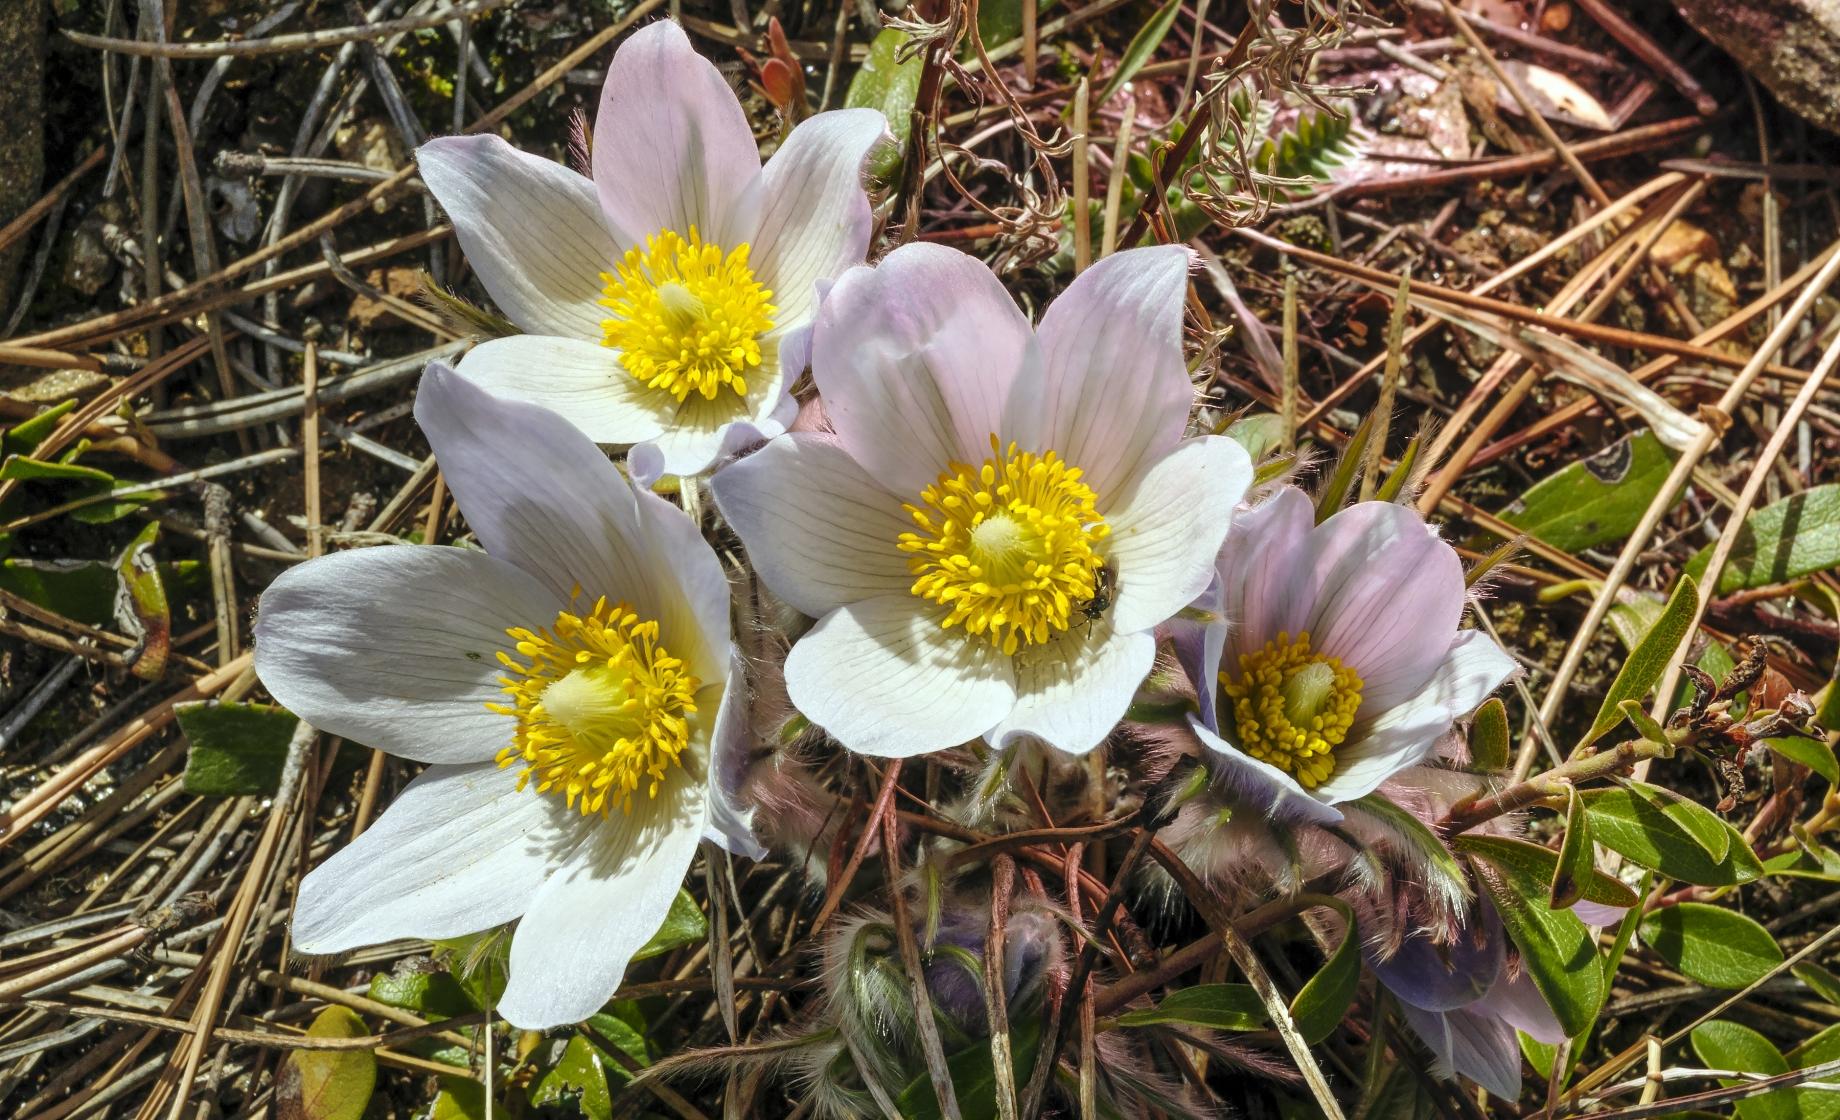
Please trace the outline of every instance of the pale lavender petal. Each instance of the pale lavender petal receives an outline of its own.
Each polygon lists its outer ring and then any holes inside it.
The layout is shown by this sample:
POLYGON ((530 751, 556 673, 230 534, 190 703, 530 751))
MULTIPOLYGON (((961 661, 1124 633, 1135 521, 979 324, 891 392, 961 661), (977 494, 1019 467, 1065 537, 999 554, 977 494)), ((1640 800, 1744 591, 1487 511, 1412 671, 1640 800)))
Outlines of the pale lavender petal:
MULTIPOLYGON (((820 113, 800 123, 768 162, 759 179, 758 227, 752 238, 750 259, 761 282, 772 292, 780 330, 811 323, 820 297, 819 285, 864 262, 874 220, 864 186, 864 162, 871 149, 890 137, 885 119, 874 109, 846 109, 820 113)), ((804 357, 805 347, 795 344, 792 357, 804 357)))
POLYGON ((602 218, 593 182, 561 165, 517 150, 496 135, 437 138, 416 151, 421 176, 449 217, 470 265, 505 316, 525 331, 583 339, 600 338, 602 272, 611 267, 618 253, 602 218))
POLYGON ((894 251, 876 267, 851 269, 833 286, 818 315, 812 346, 813 375, 836 433, 847 451, 883 486, 910 501, 953 462, 980 463, 991 455, 990 437, 1023 438, 1001 429, 1006 402, 1019 382, 1038 384, 1039 356, 1028 324, 999 280, 977 259, 948 248, 912 242, 894 251))
POLYGON ((748 392, 744 399, 724 390, 713 402, 693 392, 683 402, 667 401, 669 412, 664 428, 656 437, 634 447, 628 457, 628 468, 634 479, 642 485, 648 485, 664 475, 688 477, 703 474, 720 464, 727 453, 784 430, 776 419, 788 398, 775 347, 763 347, 762 363, 747 375, 748 392))
POLYGON ((1504 977, 1474 1009, 1479 1012, 1496 1015, 1518 1030, 1547 1045, 1557 1045, 1566 1041, 1567 1035, 1553 1012, 1528 975, 1520 970, 1512 978, 1504 977))
POLYGON ((792 434, 772 441, 760 450, 720 470, 710 484, 723 515, 742 540, 750 560, 766 585, 796 609, 816 619, 841 606, 873 597, 905 593, 913 581, 905 555, 898 548, 899 536, 913 528, 897 500, 868 476, 831 436, 792 434))
POLYGON ((1209 436, 1183 442, 1143 472, 1108 515, 1110 534, 1101 546, 1115 570, 1116 598, 1109 617, 1121 631, 1146 630, 1163 623, 1202 592, 1215 577, 1215 562, 1235 509, 1250 484, 1254 470, 1245 451, 1238 443, 1226 437, 1209 436))
POLYGON ((1427 1011, 1448 1011, 1469 1005, 1488 994, 1497 984, 1505 954, 1505 936, 1493 911, 1485 908, 1475 916, 1475 928, 1462 930, 1455 944, 1440 945, 1416 933, 1409 933, 1393 955, 1384 958, 1364 946, 1364 956, 1378 979, 1402 1002, 1427 1011))
POLYGON ((290 711, 327 733, 423 762, 459 763, 489 760, 510 743, 514 721, 485 707, 505 700, 497 654, 513 647, 507 628, 551 625, 563 600, 518 567, 476 551, 441 547, 401 546, 353 550, 316 559, 287 570, 264 591, 255 631, 255 665, 266 689, 290 711))
POLYGON ((1017 698, 1013 711, 986 736, 999 750, 1027 738, 1038 739, 1061 751, 1082 755, 1102 743, 1124 715, 1137 688, 1151 670, 1155 657, 1155 637, 1150 631, 1118 632, 1104 618, 1087 629, 1084 620, 1076 619, 1074 628, 1042 646, 1024 647, 1014 656, 1017 698))
POLYGON ((989 640, 942 628, 924 603, 908 594, 869 599, 832 612, 794 645, 785 667, 786 686, 794 706, 848 749, 873 756, 906 757, 948 748, 984 735, 1004 719, 1016 703, 1015 675, 1010 661, 989 640))
MULTIPOLYGON (((704 835, 730 852, 757 860, 766 858, 767 851, 757 838, 753 825, 754 807, 746 801, 744 779, 752 759, 754 740, 747 716, 748 694, 744 665, 738 654, 732 659, 726 685, 720 689, 721 696, 713 726, 708 783, 708 820, 704 835)), ((705 694, 713 695, 717 691, 714 686, 705 686, 705 694)), ((699 696, 699 708, 705 702, 699 696)))
POLYGON ((1435 1057, 1433 1072, 1442 1078, 1466 1077, 1504 1100, 1511 1101, 1518 1099, 1521 1083, 1521 1055, 1515 1029, 1503 1020, 1468 1009, 1439 1012, 1427 1011, 1402 1003, 1400 1009, 1407 1022, 1432 1051, 1435 1057))
POLYGON ((1014 404, 1043 413, 1043 446, 1058 451, 1084 469, 1088 483, 1103 494, 1124 488, 1162 459, 1182 437, 1194 394, 1183 357, 1182 328, 1191 251, 1181 246, 1155 246, 1118 252, 1082 272, 1048 308, 1037 331, 1043 355, 1045 395, 1039 399, 1014 404))
POLYGON ((1244 753, 1196 719, 1191 719, 1190 726, 1210 752, 1209 761, 1216 778, 1249 804, 1274 820, 1298 823, 1332 825, 1344 819, 1342 812, 1309 793, 1290 775, 1278 768, 1244 753))
POLYGON ((1614 927, 1621 924, 1629 908, 1599 903, 1581 899, 1572 905, 1571 909, 1577 917, 1587 925, 1596 928, 1614 927))
POLYGON ((534 404, 558 413, 596 443, 625 446, 656 438, 673 421, 677 405, 668 392, 648 388, 619 366, 619 353, 596 342, 542 335, 516 335, 483 342, 467 353, 456 367, 460 376, 501 398, 534 404))
POLYGON ((662 19, 634 33, 615 54, 607 74, 594 127, 591 168, 603 211, 621 245, 631 247, 667 229, 685 236, 694 225, 705 239, 724 246, 737 230, 751 229, 752 218, 741 205, 760 173, 758 147, 738 99, 715 66, 696 52, 677 23, 662 19))
POLYGON ((1303 492, 1288 485, 1254 508, 1236 514, 1221 551, 1218 566, 1226 631, 1220 661, 1210 668, 1210 677, 1222 667, 1237 674, 1240 655, 1259 649, 1282 632, 1295 636, 1306 624, 1312 604, 1308 540, 1314 524, 1313 504, 1303 492))
POLYGON ((1307 624, 1315 652, 1338 658, 1361 674, 1364 711, 1383 710, 1418 692, 1443 658, 1462 616, 1466 591, 1461 563, 1452 547, 1436 538, 1415 512, 1391 502, 1362 502, 1329 517, 1310 535, 1315 601, 1307 624))

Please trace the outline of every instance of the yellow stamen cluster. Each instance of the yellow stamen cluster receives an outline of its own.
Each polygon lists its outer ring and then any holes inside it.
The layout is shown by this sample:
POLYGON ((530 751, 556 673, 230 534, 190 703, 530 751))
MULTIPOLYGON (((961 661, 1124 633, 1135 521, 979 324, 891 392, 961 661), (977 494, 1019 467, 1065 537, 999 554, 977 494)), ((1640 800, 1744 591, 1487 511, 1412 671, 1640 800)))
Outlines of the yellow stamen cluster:
POLYGON ((512 703, 486 705, 517 720, 513 743, 498 754, 500 768, 522 763, 519 790, 535 777, 538 792, 558 794, 584 815, 607 815, 613 807, 630 814, 634 793, 649 780, 648 797, 656 797, 669 769, 677 765, 689 742, 689 725, 699 681, 658 643, 658 622, 639 620, 625 604, 609 605, 603 597, 585 615, 561 611, 552 628, 507 630, 525 664, 501 650, 499 660, 511 675, 499 678, 512 703))
POLYGON ((770 301, 773 294, 759 283, 749 265, 750 246, 743 243, 725 255, 719 246, 706 244, 693 226, 687 239, 669 229, 647 239, 644 248, 633 247, 616 266, 617 273, 603 272, 604 296, 599 302, 613 313, 603 321, 603 345, 619 350, 621 365, 647 387, 668 391, 680 403, 692 392, 712 402, 725 386, 738 396, 747 394, 746 374, 762 364, 761 337, 772 330, 777 309, 770 301))
POLYGON ((1363 682, 1357 673, 1336 659, 1312 653, 1310 633, 1301 631, 1295 638, 1282 632, 1262 648, 1240 655, 1238 676, 1224 669, 1218 674, 1222 691, 1231 703, 1241 749, 1294 775, 1305 788, 1313 788, 1327 780, 1335 768, 1334 749, 1344 741, 1360 706, 1363 682))
POLYGON ((1109 534, 1092 489, 1081 481, 1082 470, 1068 465, 1053 451, 1038 455, 1009 444, 1006 451, 992 434, 992 457, 976 467, 956 462, 921 494, 919 503, 904 506, 920 532, 901 533, 898 547, 909 555, 913 594, 950 608, 941 626, 964 626, 968 633, 985 636, 1012 655, 1022 643, 1039 644, 1068 628, 1072 612, 1093 596, 1098 571, 1105 562, 1095 547, 1109 534))

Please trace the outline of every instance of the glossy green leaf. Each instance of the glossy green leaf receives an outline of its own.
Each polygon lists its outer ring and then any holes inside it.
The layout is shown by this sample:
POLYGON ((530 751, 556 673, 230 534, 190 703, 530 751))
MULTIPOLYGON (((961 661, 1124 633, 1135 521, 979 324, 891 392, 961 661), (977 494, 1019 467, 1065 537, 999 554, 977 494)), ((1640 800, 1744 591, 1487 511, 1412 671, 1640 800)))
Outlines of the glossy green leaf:
POLYGON ((1254 989, 1248 984, 1217 983, 1196 985, 1174 991, 1155 1007, 1127 1012, 1113 1020, 1117 1026, 1139 1027, 1163 1024, 1184 1025, 1224 1031, 1243 1031, 1260 1029, 1269 1024, 1264 1004, 1254 989))
MULTIPOLYGON (((1474 834, 1463 834, 1453 839, 1453 847, 1459 852, 1478 857, 1503 867, 1511 867, 1521 876, 1551 884, 1560 864, 1560 853, 1531 841, 1510 837, 1474 834)), ((1634 890, 1619 880, 1592 867, 1580 880, 1580 899, 1608 906, 1633 907, 1638 900, 1634 890)))
POLYGON ((299 721, 292 713, 275 706, 238 702, 199 702, 179 705, 176 710, 177 719, 189 742, 188 757, 183 779, 186 792, 203 796, 271 795, 276 792, 290 742, 299 721))
POLYGON ((1568 807, 1564 834, 1550 882, 1549 905, 1555 909, 1567 908, 1581 899, 1596 872, 1594 861, 1594 846, 1590 837, 1589 822, 1575 788, 1568 786, 1568 807))
POLYGON ((435 1099, 429 1120, 487 1120, 486 1096, 484 1085, 468 1078, 454 1076, 439 1078, 439 1090, 435 1099))
POLYGON ((378 973, 372 976, 368 991, 369 998, 388 1005, 412 1011, 431 1019, 445 1019, 477 1010, 463 987, 450 972, 431 970, 378 973))
POLYGON ((15 455, 29 456, 34 453, 57 426, 62 419, 77 407, 78 401, 73 397, 0 431, 0 462, 15 455))
POLYGON ((1840 1007, 1840 976, 1821 965, 1810 961, 1805 961, 1791 968, 1791 974, 1808 986, 1823 1000, 1840 1007))
POLYGON ((8 457, 0 467, 0 481, 60 481, 112 484, 115 477, 103 470, 72 463, 42 461, 21 455, 8 457))
POLYGON ((1737 989, 1750 985, 1783 961, 1783 953, 1772 937, 1758 922, 1733 910, 1704 903, 1684 902, 1658 909, 1645 916, 1641 926, 1642 942, 1684 975, 1710 987, 1737 989))
MULTIPOLYGON (((598 1036, 590 1035, 590 1041, 604 1051, 610 1043, 641 1066, 651 1064, 651 1055, 645 1039, 646 1021, 636 1002, 629 1000, 614 1000, 609 1010, 589 1017, 587 1024, 592 1027, 598 1036)), ((606 1067, 609 1077, 622 1082, 629 1080, 633 1076, 623 1065, 615 1061, 608 1061, 606 1067)))
POLYGON ((1519 863, 1484 860, 1476 862, 1476 878, 1495 906, 1504 927, 1522 955, 1523 967, 1551 1008, 1560 1025, 1571 1038, 1584 1033, 1593 1023, 1603 1002, 1604 985, 1594 936, 1570 910, 1553 910, 1547 903, 1551 876, 1532 875, 1519 863))
POLYGON ((1496 773, 1504 770, 1509 766, 1511 745, 1510 730, 1505 705, 1500 698, 1492 698, 1477 710, 1472 722, 1469 738, 1471 768, 1478 773, 1496 773))
POLYGON ((1120 56, 1119 63, 1102 91, 1093 102, 1094 106, 1102 105, 1137 73, 1150 59, 1168 35, 1181 8, 1181 0, 1167 0, 1139 29, 1120 56))
MULTIPOLYGON (((1820 571, 1840 567, 1840 483, 1816 487, 1754 511, 1742 527, 1720 576, 1715 594, 1720 596, 1769 584, 1786 582, 1820 571)), ((1707 545, 1687 563, 1685 571, 1699 579, 1709 564, 1714 545, 1707 545)))
POLYGON ((113 565, 99 561, 45 561, 20 558, 0 561, 0 589, 22 597, 36 605, 87 625, 103 627, 112 625, 118 581, 113 565))
POLYGON ((686 945, 702 942, 708 937, 707 920, 695 898, 687 891, 681 889, 673 901, 662 925, 649 941, 635 953, 632 959, 636 961, 647 959, 686 945))
POLYGON ((1595 841, 1642 866, 1688 883, 1711 886, 1726 886, 1751 881, 1763 875, 1763 868, 1748 845, 1726 824, 1729 846, 1725 859, 1713 860, 1702 843, 1652 800, 1624 788, 1583 791, 1595 841))
MULTIPOLYGON (((1790 1068, 1786 1059, 1768 1039, 1750 1027, 1726 1020, 1712 1020, 1694 1027, 1690 1035, 1691 1044, 1698 1058, 1709 1068, 1771 1076, 1787 1073, 1790 1068)), ((1791 1092, 1778 1091, 1739 1101, 1735 1111, 1742 1120, 1800 1120, 1801 1113, 1791 1092)), ((1721 1080, 1722 1085, 1739 1084, 1736 1080, 1721 1080)))
POLYGON ((1803 737, 1788 737, 1763 741, 1765 746, 1770 750, 1788 760, 1805 766, 1832 784, 1840 785, 1840 765, 1832 748, 1823 742, 1803 737))
POLYGON ((1626 538, 1635 528, 1672 470, 1673 457, 1653 435, 1646 431, 1619 441, 1594 456, 1574 462, 1535 484, 1525 495, 1496 513, 1501 520, 1558 549, 1573 552, 1626 538))
POLYGON ((912 40, 906 33, 888 27, 878 33, 863 64, 852 79, 843 101, 846 108, 872 108, 881 112, 887 121, 894 143, 881 145, 871 155, 866 165, 870 179, 886 181, 894 174, 911 135, 912 115, 916 102, 923 69, 923 57, 918 53, 897 62, 897 53, 912 40))
POLYGON ((1698 607, 1697 589, 1691 579, 1683 576, 1654 624, 1630 652, 1612 683, 1592 727, 1580 742, 1588 746, 1623 720, 1619 705, 1626 699, 1642 700, 1660 679, 1692 622, 1698 607))
POLYGON ((1322 1042, 1341 1024, 1357 993, 1361 972, 1358 929, 1351 909, 1344 904, 1339 907, 1343 913, 1345 929, 1342 939, 1317 972, 1303 985, 1290 1005, 1290 1011, 1300 1034, 1312 1045, 1322 1042))
POLYGON ((1697 843, 1716 862, 1724 861, 1731 848, 1733 830, 1722 818, 1702 805, 1665 788, 1647 783, 1630 780, 1622 786, 1631 793, 1651 803, 1697 843))
MULTIPOLYGON (((275 1084, 275 1109, 277 1120, 361 1120, 376 1083, 377 1066, 375 1054, 368 1050, 302 1050, 289 1050, 280 1065, 275 1084)), ((366 1037, 371 1033, 355 1012, 335 1004, 320 1011, 306 1033, 309 1038, 342 1039, 366 1037)))
POLYGON ((575 1034, 568 1040, 555 1064, 540 1074, 532 1083, 529 1093, 530 1104, 540 1107, 572 1100, 587 1120, 612 1120, 612 1095, 601 1054, 582 1034, 575 1034))

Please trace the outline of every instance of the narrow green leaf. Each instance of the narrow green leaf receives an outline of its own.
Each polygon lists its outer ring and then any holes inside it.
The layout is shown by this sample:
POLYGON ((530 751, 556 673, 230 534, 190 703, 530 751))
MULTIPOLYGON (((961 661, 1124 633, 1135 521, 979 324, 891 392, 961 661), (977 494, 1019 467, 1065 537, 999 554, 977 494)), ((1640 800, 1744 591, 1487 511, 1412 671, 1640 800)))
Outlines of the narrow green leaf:
POLYGON ((1575 552, 1625 538, 1633 531, 1661 488, 1672 468, 1673 457, 1653 435, 1646 431, 1617 442, 1598 454, 1568 465, 1532 486, 1522 497, 1496 513, 1500 519, 1560 550, 1575 552))
POLYGON ((1411 476, 1422 444, 1422 437, 1418 434, 1414 434, 1402 452, 1394 468, 1383 480, 1375 493, 1375 500, 1386 502, 1393 502, 1400 499, 1404 485, 1411 476))
POLYGON ((1181 0, 1168 0, 1165 4, 1139 29, 1120 56, 1118 66, 1093 104, 1102 105, 1137 73, 1150 59, 1168 35, 1181 8, 1181 0))
POLYGON ((1639 701, 1632 699, 1624 699, 1619 706, 1624 718, 1632 725, 1643 739, 1657 743, 1668 743, 1665 728, 1649 714, 1647 708, 1639 701))
POLYGON ((1772 937, 1758 922, 1736 911, 1704 903, 1684 902, 1654 910, 1644 918, 1641 928, 1642 941, 1684 975, 1710 987, 1737 989, 1750 985, 1783 961, 1783 953, 1772 937))
MULTIPOLYGON (((1840 567, 1840 484, 1827 484, 1793 495, 1751 513, 1740 531, 1713 593, 1720 596, 1768 584, 1785 583, 1819 571, 1840 567)), ((1714 546, 1709 544, 1688 562, 1685 571, 1697 579, 1703 576, 1714 546)))
POLYGON ((114 476, 105 471, 72 463, 48 462, 21 455, 15 455, 8 458, 0 466, 0 481, 63 481, 100 483, 105 486, 114 484, 114 476))
POLYGON ((1366 446, 1371 436, 1375 417, 1369 412, 1363 419, 1348 441, 1325 483, 1316 505, 1316 523, 1320 524, 1344 507, 1350 494, 1353 490, 1359 468, 1364 459, 1366 446))
POLYGON ((1114 1019, 1115 1026, 1138 1027, 1162 1024, 1179 1024, 1226 1031, 1245 1031, 1263 1028, 1268 1022, 1263 1002, 1250 985, 1221 983, 1196 985, 1174 991, 1155 1007, 1127 1012, 1114 1019))
POLYGON ((1820 965, 1810 961, 1806 961, 1791 968, 1791 974, 1804 983, 1826 1002, 1840 1007, 1840 976, 1820 965))
POLYGON ((121 624, 137 642, 130 668, 133 675, 144 680, 157 680, 164 674, 171 643, 171 613, 167 593, 153 550, 161 527, 156 520, 148 523, 124 551, 116 567, 122 593, 117 613, 121 624))
POLYGON ((1581 899, 1596 870, 1594 862, 1594 846, 1591 840, 1588 818, 1575 788, 1568 786, 1568 805, 1565 832, 1550 882, 1549 905, 1555 909, 1567 908, 1581 899))
POLYGON ((1625 788, 1586 790, 1581 794, 1591 818, 1594 841, 1621 854, 1638 865, 1695 885, 1726 886, 1751 881, 1763 875, 1763 868, 1747 843, 1726 824, 1728 849, 1725 859, 1713 860, 1705 845, 1652 800, 1625 788))
POLYGON ((290 742, 299 721, 293 714, 279 707, 241 702, 198 702, 179 705, 176 710, 177 719, 190 744, 183 780, 186 792, 202 796, 272 795, 276 792, 290 742))
POLYGON ((1312 1045, 1322 1042, 1341 1024, 1357 992, 1361 971, 1358 930, 1352 909, 1344 903, 1337 907, 1342 913, 1346 924, 1342 940, 1320 968, 1299 990, 1289 1008, 1301 1036, 1312 1045))
POLYGON ((1594 742, 1622 720, 1620 705, 1624 699, 1642 699, 1661 678, 1699 608, 1697 590, 1691 579, 1683 575, 1655 623, 1632 650, 1612 683, 1593 725, 1581 741, 1581 746, 1594 742))
POLYGON ((1498 696, 1491 699, 1478 709, 1472 721, 1469 742, 1472 770, 1481 773, 1497 773, 1506 769, 1510 761, 1510 731, 1505 705, 1498 696))
POLYGON ((853 78, 843 100, 846 108, 873 108, 884 115, 893 139, 893 144, 878 146, 867 162, 867 173, 871 179, 887 181, 899 165, 911 133, 912 118, 924 66, 919 54, 897 61, 899 49, 910 42, 910 37, 899 29, 887 28, 877 34, 861 67, 853 78))
POLYGON ((71 398, 0 431, 0 462, 15 455, 31 455, 37 450, 65 416, 75 409, 79 403, 76 398, 71 398))
POLYGON ((1569 1037, 1576 1037, 1590 1028, 1602 1004, 1604 988, 1595 939, 1587 928, 1570 910, 1554 910, 1546 903, 1550 878, 1530 875, 1517 865, 1480 861, 1476 865, 1477 878, 1497 910, 1504 928, 1521 952, 1523 965, 1569 1037))
MULTIPOLYGON (((1452 842, 1458 852, 1478 857, 1500 866, 1513 868, 1520 876, 1549 883, 1555 879, 1561 854, 1539 844, 1518 838, 1463 833, 1452 842)), ((1635 892, 1619 880, 1593 867, 1579 879, 1580 899, 1608 906, 1631 908, 1639 901, 1635 892)))
MULTIPOLYGON (((368 1050, 290 1050, 282 1062, 276 1078, 275 1099, 277 1120, 361 1120, 376 1083, 377 1062, 374 1053, 368 1050)), ((360 1018, 347 1008, 333 1004, 319 1013, 306 1033, 308 1038, 327 1039, 363 1038, 370 1033, 360 1018)))

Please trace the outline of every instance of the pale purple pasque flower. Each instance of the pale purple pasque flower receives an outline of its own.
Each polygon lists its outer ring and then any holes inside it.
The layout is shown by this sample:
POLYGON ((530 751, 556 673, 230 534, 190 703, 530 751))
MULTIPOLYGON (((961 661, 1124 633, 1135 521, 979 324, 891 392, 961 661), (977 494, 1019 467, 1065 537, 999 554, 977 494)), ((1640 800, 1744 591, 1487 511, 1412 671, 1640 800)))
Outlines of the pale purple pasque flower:
POLYGON ((768 588, 819 623, 795 643, 784 670, 793 705, 850 750, 905 757, 985 737, 999 747, 1027 735, 1066 751, 1087 752, 1110 732, 1153 663, 1156 628, 1205 588, 1231 513, 1252 479, 1248 455, 1226 437, 1183 438, 1192 395, 1180 345, 1188 252, 1175 246, 1115 253, 1074 280, 1033 330, 996 277, 974 257, 918 242, 841 277, 826 299, 813 332, 813 375, 835 434, 786 434, 716 474, 714 497, 768 588))
POLYGON ((293 917, 294 946, 305 953, 330 953, 404 937, 453 938, 521 919, 510 944, 509 980, 498 1011, 516 1027, 541 1028, 585 1019, 613 995, 634 952, 657 932, 703 837, 745 854, 759 854, 746 822, 712 776, 741 748, 744 721, 730 640, 728 583, 715 555, 685 513, 625 478, 592 442, 550 410, 496 398, 436 363, 422 379, 414 409, 457 504, 485 550, 427 546, 369 547, 311 560, 283 574, 264 594, 256 630, 256 670, 275 698, 317 729, 430 765, 367 831, 303 879, 293 917))
POLYGON ((1193 726, 1232 786, 1274 816, 1331 824, 1343 817, 1336 805, 1363 797, 1398 772, 1427 759, 1456 720, 1478 707, 1515 670, 1515 662, 1483 632, 1458 629, 1467 600, 1464 574, 1456 552, 1412 511, 1389 502, 1360 502, 1316 524, 1313 503, 1299 489, 1287 487, 1239 516, 1220 553, 1217 580, 1197 605, 1216 617, 1187 652, 1197 674, 1200 712, 1193 726))
POLYGON ((680 26, 667 20, 644 27, 619 48, 608 70, 591 141, 591 179, 487 135, 434 139, 416 153, 423 179, 448 214, 471 266, 503 313, 526 334, 482 342, 460 362, 460 374, 499 395, 552 407, 598 443, 634 447, 630 465, 640 479, 705 472, 728 449, 783 432, 796 407, 786 389, 804 367, 820 284, 864 260, 873 220, 863 185, 864 158, 888 133, 883 115, 867 108, 820 113, 798 124, 764 168, 744 110, 716 67, 694 51, 680 26))

